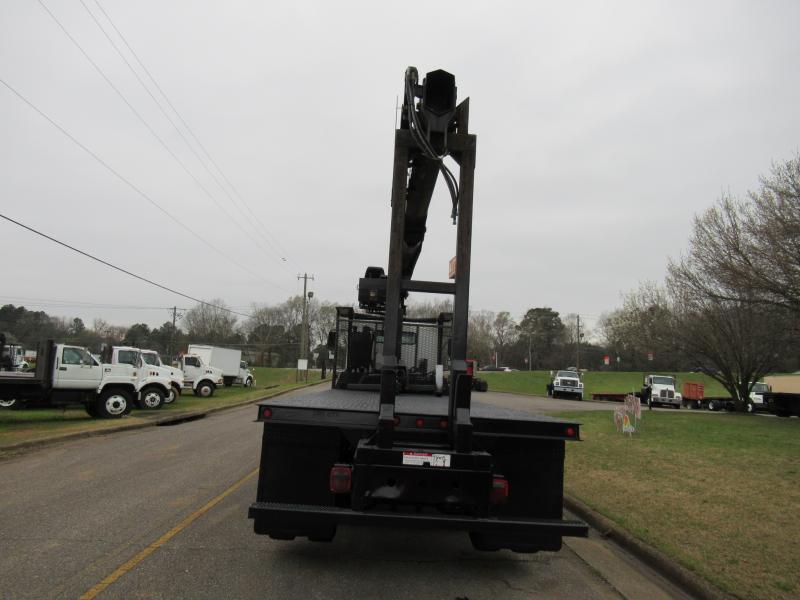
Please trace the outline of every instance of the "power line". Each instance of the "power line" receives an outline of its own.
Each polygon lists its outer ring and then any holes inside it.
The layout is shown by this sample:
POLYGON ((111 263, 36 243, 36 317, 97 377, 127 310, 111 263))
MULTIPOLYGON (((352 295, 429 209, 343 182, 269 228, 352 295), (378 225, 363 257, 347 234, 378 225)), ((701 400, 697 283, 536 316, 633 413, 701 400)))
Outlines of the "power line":
MULTIPOLYGON (((102 303, 74 300, 48 299, 25 297, 0 295, 0 299, 10 301, 21 302, 27 305, 32 306, 60 307, 65 308, 87 308, 110 309, 147 310, 172 310, 173 307, 158 306, 148 306, 102 303)), ((189 310, 187 309, 178 307, 179 310, 189 310)))
POLYGON ((276 287, 288 293, 289 291, 279 285, 264 278, 245 267, 226 254, 165 209, 138 187, 111 166, 35 105, 7 82, 0 77, 0 83, 62 133, 66 137, 92 157, 110 172, 148 202, 164 214, 171 220, 218 254, 250 275, 271 286, 276 287))
POLYGON ((247 231, 233 217, 218 201, 195 175, 191 172, 183 161, 170 149, 166 143, 155 131, 121 91, 112 81, 59 20, 51 10, 44 4, 43 0, 37 0, 42 7, 68 38, 132 112, 164 149, 178 164, 204 193, 230 220, 262 250, 266 252, 265 248, 247 231))
MULTIPOLYGON (((237 210, 241 210, 235 199, 198 153, 181 130, 131 64, 100 22, 88 7, 84 0, 79 0, 84 8, 142 87, 147 93, 156 105, 161 113, 166 118, 201 165, 228 198, 237 210)), ((180 114, 114 22, 99 2, 95 0, 96 5, 147 76, 197 144, 203 151, 207 158, 238 195, 238 191, 233 186, 180 114)), ((245 217, 245 221, 251 225, 256 232, 260 233, 280 260, 282 265, 287 260, 285 251, 252 210, 246 201, 239 194, 241 202, 251 215, 252 219, 245 217), (256 226, 256 222, 261 226, 261 230, 256 226)))
POLYGON ((0 217, 16 225, 44 238, 113 269, 166 291, 183 297, 204 305, 231 313, 243 317, 249 318, 253 315, 238 312, 227 308, 204 301, 151 280, 122 268, 50 236, 5 215, 0 213, 0 217))
POLYGON ((255 220, 261 227, 264 233, 271 238, 278 250, 283 254, 282 259, 288 260, 297 266, 288 256, 277 239, 267 228, 254 212, 246 200, 211 155, 174 105, 122 33, 98 0, 93 0, 138 63, 164 99, 202 151, 209 161, 216 169, 255 220))

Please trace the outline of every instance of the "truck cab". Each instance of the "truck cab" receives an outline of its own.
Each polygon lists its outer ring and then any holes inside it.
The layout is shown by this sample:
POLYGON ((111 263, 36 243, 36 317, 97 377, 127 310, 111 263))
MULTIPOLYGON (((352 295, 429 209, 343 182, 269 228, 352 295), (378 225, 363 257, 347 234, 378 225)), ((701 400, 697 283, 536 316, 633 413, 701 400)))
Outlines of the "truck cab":
POLYGON ((223 370, 207 365, 201 356, 193 354, 187 354, 181 356, 178 362, 178 367, 183 372, 184 378, 183 385, 184 389, 191 389, 196 396, 205 397, 211 397, 218 386, 224 385, 223 370))
POLYGON ((134 347, 116 346, 111 348, 111 365, 130 365, 133 369, 133 374, 135 378, 136 394, 134 401, 141 409, 154 410, 162 407, 167 397, 172 395, 172 380, 168 373, 158 368, 153 368, 144 361, 140 349, 134 347))
POLYGON ((142 349, 140 352, 144 363, 149 369, 158 371, 161 376, 170 380, 170 389, 165 399, 165 403, 169 404, 173 402, 179 397, 184 384, 184 375, 182 371, 176 367, 168 366, 163 363, 158 352, 151 350, 142 349))
POLYGON ((239 374, 237 379, 237 383, 241 383, 245 387, 252 387, 255 383, 255 379, 246 362, 247 361, 240 361, 239 374))
POLYGON ((0 370, 9 371, 28 371, 29 365, 24 356, 25 352, 22 346, 15 344, 3 344, 0 353, 0 370))
POLYGON ((764 382, 756 382, 753 383, 749 397, 749 401, 747 405, 747 412, 755 412, 766 409, 763 394, 770 391, 769 385, 764 382))
POLYGON ((579 400, 583 400, 584 386, 580 373, 576 370, 558 370, 552 376, 552 380, 548 388, 549 395, 555 398, 562 396, 573 397, 579 400))
POLYGON ((682 400, 682 395, 677 391, 675 386, 676 382, 673 376, 650 374, 645 377, 643 385, 645 390, 649 390, 649 396, 648 401, 650 406, 661 405, 679 409, 681 408, 682 400))

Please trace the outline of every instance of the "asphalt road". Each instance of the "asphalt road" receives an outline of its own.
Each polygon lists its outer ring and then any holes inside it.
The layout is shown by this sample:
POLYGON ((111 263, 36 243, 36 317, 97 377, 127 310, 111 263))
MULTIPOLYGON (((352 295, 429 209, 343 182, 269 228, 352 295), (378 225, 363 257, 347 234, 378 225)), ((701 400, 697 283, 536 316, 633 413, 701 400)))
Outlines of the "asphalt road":
MULTIPOLYGON (((253 422, 255 407, 243 407, 174 426, 150 428, 63 443, 0 461, 0 599, 92 598, 442 598, 475 600, 497 598, 684 598, 680 592, 594 532, 588 540, 571 540, 561 552, 524 555, 508 552, 480 553, 473 550, 465 533, 341 528, 333 543, 282 542, 255 535, 245 513, 254 499, 260 442, 260 426, 253 422)), ((515 408, 533 407, 531 398, 489 393, 475 399, 515 408)), ((599 403, 545 400, 550 408, 557 402, 585 409, 599 403)))

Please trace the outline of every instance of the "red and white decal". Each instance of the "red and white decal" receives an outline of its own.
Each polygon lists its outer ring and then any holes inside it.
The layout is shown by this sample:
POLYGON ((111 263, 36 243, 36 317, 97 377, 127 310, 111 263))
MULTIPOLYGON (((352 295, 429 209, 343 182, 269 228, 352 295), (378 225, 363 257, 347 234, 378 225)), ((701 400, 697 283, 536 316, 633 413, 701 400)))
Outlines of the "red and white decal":
POLYGON ((435 453, 404 451, 402 464, 406 465, 439 467, 442 468, 449 468, 450 464, 451 454, 435 453))

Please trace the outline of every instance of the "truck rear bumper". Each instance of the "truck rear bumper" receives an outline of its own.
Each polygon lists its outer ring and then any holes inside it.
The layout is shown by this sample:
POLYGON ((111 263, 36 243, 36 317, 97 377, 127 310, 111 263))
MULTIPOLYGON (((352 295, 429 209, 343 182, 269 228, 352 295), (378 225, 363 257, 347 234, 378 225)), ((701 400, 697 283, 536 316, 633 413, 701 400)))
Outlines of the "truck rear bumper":
POLYGON ((478 518, 459 515, 410 513, 383 511, 357 511, 347 508, 290 504, 269 502, 255 502, 249 506, 248 518, 256 520, 256 533, 267 533, 271 530, 315 531, 328 527, 342 525, 411 527, 427 529, 454 530, 489 534, 540 537, 588 537, 588 526, 580 521, 568 521, 557 519, 536 519, 520 517, 502 518, 478 518))

